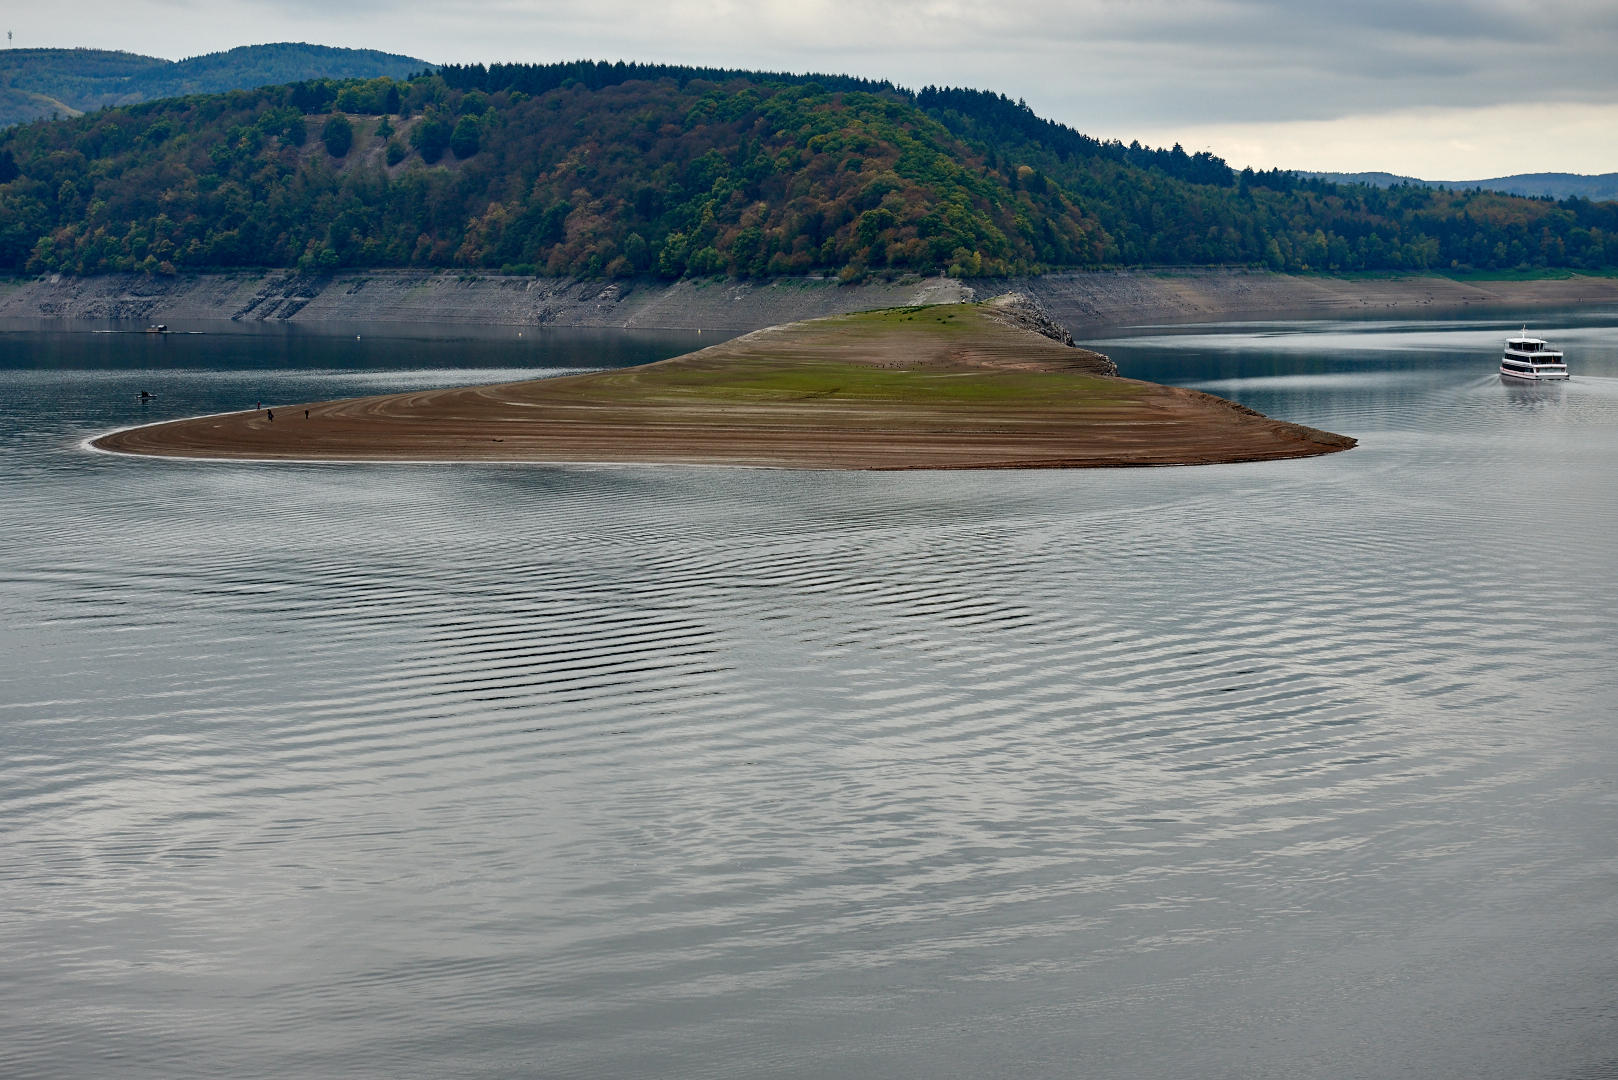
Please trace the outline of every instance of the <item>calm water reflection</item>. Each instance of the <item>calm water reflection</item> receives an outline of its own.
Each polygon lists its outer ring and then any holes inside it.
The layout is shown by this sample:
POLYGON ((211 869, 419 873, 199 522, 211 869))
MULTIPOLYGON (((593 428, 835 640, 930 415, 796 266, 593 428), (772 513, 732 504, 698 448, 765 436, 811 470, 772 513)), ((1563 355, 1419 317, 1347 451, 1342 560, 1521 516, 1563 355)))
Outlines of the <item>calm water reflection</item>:
POLYGON ((0 616, 0 1038, 7 1076, 1141 1076, 1598 1077, 1617 1074, 1618 698, 1618 317, 1537 317, 1532 326, 1569 351, 1573 383, 1514 391, 1491 376, 1509 320, 1260 324, 1122 331, 1095 340, 1131 375, 1197 385, 1284 418, 1359 436, 1362 448, 1326 459, 1197 469, 914 475, 462 466, 276 466, 131 460, 81 452, 80 439, 118 424, 264 401, 375 392, 651 359, 692 347, 676 338, 417 339, 329 336, 73 340, 19 327, 1 335, 0 616))

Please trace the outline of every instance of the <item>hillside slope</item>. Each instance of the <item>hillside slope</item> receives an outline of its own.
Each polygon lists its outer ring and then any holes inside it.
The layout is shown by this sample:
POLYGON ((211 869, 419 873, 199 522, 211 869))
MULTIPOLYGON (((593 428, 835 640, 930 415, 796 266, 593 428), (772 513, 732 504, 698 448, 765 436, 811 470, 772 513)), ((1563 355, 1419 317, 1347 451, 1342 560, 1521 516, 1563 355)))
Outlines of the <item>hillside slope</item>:
POLYGON ((1595 269, 1618 265, 1618 204, 1570 200, 1557 204, 1492 194, 1336 185, 1281 172, 1234 174, 1219 158, 1090 139, 994 94, 930 88, 916 94, 863 80, 590 64, 454 68, 412 80, 327 80, 146 103, 0 132, 0 268, 77 274, 259 266, 319 273, 347 267, 452 267, 611 278, 835 272, 843 278, 943 271, 962 278, 1112 265, 1253 265, 1288 271, 1544 266, 1595 269))
POLYGON ((1367 184, 1382 187, 1407 184, 1454 190, 1482 189, 1529 197, 1548 197, 1557 199, 1582 198, 1594 201, 1609 201, 1618 199, 1618 173, 1588 175, 1556 172, 1521 174, 1485 179, 1461 181, 1426 180, 1382 172, 1356 173, 1328 173, 1303 173, 1335 183, 1367 184))
POLYGON ((422 60, 371 50, 356 50, 298 43, 254 45, 175 61, 123 52, 87 49, 17 49, 0 51, 0 127, 55 115, 72 116, 110 105, 121 105, 191 94, 214 93, 320 78, 404 78, 428 67, 422 60))

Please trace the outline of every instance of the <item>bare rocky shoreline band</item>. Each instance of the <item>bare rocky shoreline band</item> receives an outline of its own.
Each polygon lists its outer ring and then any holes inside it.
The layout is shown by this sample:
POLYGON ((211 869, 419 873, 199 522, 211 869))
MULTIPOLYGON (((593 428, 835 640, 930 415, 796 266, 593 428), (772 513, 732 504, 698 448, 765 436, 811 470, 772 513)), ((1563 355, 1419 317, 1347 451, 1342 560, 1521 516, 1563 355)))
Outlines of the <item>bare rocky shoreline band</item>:
POLYGON ((253 460, 658 463, 824 469, 1072 468, 1226 463, 1317 456, 1353 447, 1354 439, 1276 420, 1205 393, 1119 378, 1109 358, 1074 346, 1071 336, 1026 296, 1013 294, 988 303, 899 308, 776 326, 661 363, 570 377, 322 402, 278 404, 269 409, 173 421, 116 432, 92 441, 97 449, 130 454, 253 460))
POLYGON ((117 274, 84 278, 56 275, 35 279, 0 279, 0 319, 126 319, 171 323, 199 320, 302 324, 374 322, 748 331, 810 318, 903 305, 981 300, 1012 292, 1028 294, 1067 327, 1267 315, 1311 317, 1600 304, 1618 303, 1618 278, 1573 276, 1566 279, 1462 282, 1434 275, 1345 279, 1243 270, 1142 270, 1059 274, 1004 280, 911 277, 846 286, 830 279, 797 277, 758 281, 610 281, 404 271, 350 271, 312 278, 287 271, 165 276, 117 274))

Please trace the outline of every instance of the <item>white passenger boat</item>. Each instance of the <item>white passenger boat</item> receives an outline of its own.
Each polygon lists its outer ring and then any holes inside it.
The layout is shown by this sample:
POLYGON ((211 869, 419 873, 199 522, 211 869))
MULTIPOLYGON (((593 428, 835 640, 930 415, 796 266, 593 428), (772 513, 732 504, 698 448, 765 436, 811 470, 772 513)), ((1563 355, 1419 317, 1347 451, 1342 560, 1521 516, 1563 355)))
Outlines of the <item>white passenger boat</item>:
POLYGON ((1508 379, 1530 381, 1566 380, 1569 376, 1563 352, 1551 348, 1545 340, 1526 336, 1525 326, 1522 335, 1506 339, 1505 352, 1500 368, 1501 377, 1508 379))

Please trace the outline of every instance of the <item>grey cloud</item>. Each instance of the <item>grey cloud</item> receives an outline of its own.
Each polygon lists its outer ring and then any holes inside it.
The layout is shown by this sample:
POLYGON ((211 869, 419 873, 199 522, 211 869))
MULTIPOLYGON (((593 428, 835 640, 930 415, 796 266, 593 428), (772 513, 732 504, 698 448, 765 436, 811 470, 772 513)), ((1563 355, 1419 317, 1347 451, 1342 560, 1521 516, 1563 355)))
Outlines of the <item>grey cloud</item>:
POLYGON ((1471 0, 1342 2, 1263 0, 1031 0, 999 7, 956 0, 750 0, 507 0, 451 8, 422 0, 360 0, 339 6, 307 0, 121 0, 64 0, 45 21, 103 36, 50 42, 193 54, 250 42, 295 39, 400 52, 436 60, 636 59, 772 69, 846 71, 917 86, 933 83, 975 86, 1025 98, 1041 112, 1091 131, 1190 123, 1322 119, 1420 106, 1467 106, 1543 101, 1618 101, 1611 57, 1618 54, 1618 4, 1568 0, 1531 4, 1471 0))

